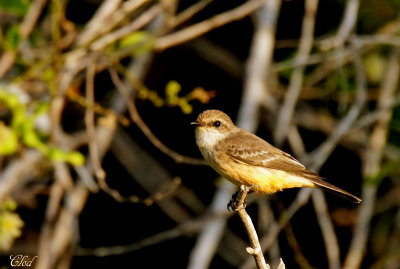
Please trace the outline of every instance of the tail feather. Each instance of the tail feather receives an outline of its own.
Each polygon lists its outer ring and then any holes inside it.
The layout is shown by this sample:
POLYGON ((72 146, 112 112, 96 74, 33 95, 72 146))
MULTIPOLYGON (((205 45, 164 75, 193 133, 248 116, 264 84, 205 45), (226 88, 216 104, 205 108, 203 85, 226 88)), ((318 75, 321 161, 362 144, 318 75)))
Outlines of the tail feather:
POLYGON ((317 178, 313 177, 315 178, 310 179, 313 183, 319 187, 321 187, 326 190, 332 193, 337 194, 355 203, 359 204, 362 200, 356 196, 351 194, 348 192, 333 185, 329 183, 328 183, 320 178, 317 178))

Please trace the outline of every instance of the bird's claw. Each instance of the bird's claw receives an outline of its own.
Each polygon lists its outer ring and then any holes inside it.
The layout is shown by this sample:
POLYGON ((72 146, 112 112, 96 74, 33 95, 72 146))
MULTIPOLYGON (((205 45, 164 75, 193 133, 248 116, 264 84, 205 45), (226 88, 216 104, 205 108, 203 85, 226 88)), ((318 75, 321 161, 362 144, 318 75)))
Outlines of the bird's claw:
POLYGON ((232 211, 231 210, 236 212, 243 208, 243 209, 246 208, 247 204, 247 199, 248 201, 247 194, 244 201, 241 205, 239 198, 238 197, 239 191, 233 194, 231 199, 227 205, 227 207, 228 211, 232 211))

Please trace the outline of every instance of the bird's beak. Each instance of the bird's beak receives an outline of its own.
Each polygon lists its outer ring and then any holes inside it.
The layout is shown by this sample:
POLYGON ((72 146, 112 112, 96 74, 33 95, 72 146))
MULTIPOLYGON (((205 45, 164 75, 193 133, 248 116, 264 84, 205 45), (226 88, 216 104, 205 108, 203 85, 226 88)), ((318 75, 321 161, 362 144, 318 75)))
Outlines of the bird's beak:
POLYGON ((191 125, 200 126, 203 124, 199 121, 197 120, 192 122, 191 121, 191 125))

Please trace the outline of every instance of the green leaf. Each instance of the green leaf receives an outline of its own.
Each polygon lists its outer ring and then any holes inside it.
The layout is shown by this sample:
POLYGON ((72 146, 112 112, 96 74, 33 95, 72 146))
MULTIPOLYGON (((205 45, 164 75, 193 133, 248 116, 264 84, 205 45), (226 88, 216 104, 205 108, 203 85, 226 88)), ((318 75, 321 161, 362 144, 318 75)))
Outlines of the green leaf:
POLYGON ((0 123, 0 155, 7 155, 12 154, 17 150, 18 146, 18 137, 14 130, 11 129, 6 126, 1 122, 0 123))
POLYGON ((18 25, 14 24, 7 29, 7 30, 5 38, 5 43, 6 49, 10 50, 14 50, 18 47, 21 42, 22 38, 20 33, 20 29, 18 25))
POLYGON ((172 80, 168 82, 168 83, 166 86, 166 91, 165 89, 166 95, 166 99, 168 104, 171 105, 175 105, 178 103, 179 99, 178 94, 181 90, 181 85, 176 81, 172 80))
POLYGON ((75 166, 80 166, 84 164, 85 163, 85 159, 84 155, 77 151, 73 151, 69 153, 68 152, 66 160, 71 164, 75 166))
POLYGON ((133 33, 129 35, 128 35, 120 40, 119 47, 122 48, 134 45, 145 40, 148 36, 147 32, 145 31, 137 31, 133 33))
POLYGON ((0 9, 6 12, 11 13, 22 16, 25 15, 29 8, 29 1, 27 0, 0 0, 0 9))

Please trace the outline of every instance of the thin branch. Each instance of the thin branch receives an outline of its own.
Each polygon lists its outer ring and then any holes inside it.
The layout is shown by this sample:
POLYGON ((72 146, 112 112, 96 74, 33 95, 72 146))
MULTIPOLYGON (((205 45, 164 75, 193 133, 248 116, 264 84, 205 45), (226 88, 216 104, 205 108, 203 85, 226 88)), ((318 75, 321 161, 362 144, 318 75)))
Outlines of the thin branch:
POLYGON ((226 218, 233 214, 228 212, 225 207, 219 212, 213 213, 198 219, 194 219, 188 220, 183 223, 178 225, 172 229, 157 233, 139 241, 131 244, 125 245, 110 246, 104 247, 88 248, 78 247, 76 255, 79 256, 93 256, 102 257, 106 256, 126 254, 127 253, 136 251, 141 249, 186 235, 190 235, 197 232, 210 221, 216 218, 226 218))
POLYGON ((249 247, 245 250, 250 254, 253 255, 258 269, 263 268, 263 269, 270 268, 266 263, 263 254, 258 238, 257 233, 250 217, 247 213, 245 209, 245 201, 247 197, 248 193, 251 189, 251 187, 247 187, 241 184, 240 190, 236 198, 237 205, 235 210, 241 219, 245 227, 247 233, 249 237, 251 247, 249 247))
POLYGON ((319 189, 315 189, 312 194, 313 203, 318 221, 319 225, 320 225, 325 245, 325 247, 328 259, 329 269, 339 269, 341 265, 340 262, 340 249, 338 241, 334 227, 331 218, 329 214, 328 208, 323 192, 319 189))
POLYGON ((356 52, 354 61, 356 73, 357 89, 357 93, 355 102, 347 114, 340 122, 336 128, 334 133, 322 144, 318 148, 308 155, 307 159, 307 163, 310 163, 310 169, 313 170, 322 166, 341 138, 353 125, 355 121, 359 115, 366 101, 367 94, 366 91, 366 80, 361 61, 360 54, 356 52))
MULTIPOLYGON (((276 145, 281 146, 285 139, 288 131, 295 108, 301 89, 303 83, 304 67, 299 67, 294 70, 290 77, 290 81, 283 105, 279 112, 276 125, 277 127, 274 132, 274 140, 276 145)), ((306 0, 305 5, 305 14, 303 20, 302 31, 299 49, 294 61, 300 64, 305 62, 309 56, 313 45, 313 40, 317 7, 318 7, 318 0, 306 0)))
POLYGON ((90 48, 95 51, 104 49, 107 45, 120 39, 140 29, 146 25, 150 22, 162 11, 161 4, 158 4, 153 6, 141 14, 137 19, 133 21, 129 24, 114 31, 108 34, 103 36, 91 44, 90 48))
POLYGON ((347 3, 342 20, 341 25, 340 23, 338 34, 335 36, 321 41, 320 45, 321 49, 326 50, 336 49, 343 46, 345 42, 349 37, 353 31, 355 27, 357 21, 360 2, 359 0, 348 0, 347 3))
POLYGON ((173 28, 180 25, 208 6, 209 4, 213 2, 213 0, 203 0, 195 3, 172 18, 172 22, 168 27, 173 28))
MULTIPOLYGON (((348 269, 353 268, 358 268, 362 261, 369 232, 369 226, 372 216, 375 202, 378 183, 374 182, 367 182, 364 186, 362 193, 363 202, 357 216, 358 222, 354 229, 354 235, 351 242, 349 250, 344 263, 344 268, 348 269)), ((368 147, 363 165, 363 175, 365 180, 371 180, 379 173, 384 149, 386 144, 388 128, 393 110, 383 113, 372 131, 369 142, 368 147)), ((385 107, 391 101, 398 86, 399 80, 400 65, 399 60, 399 50, 395 49, 392 53, 388 64, 385 78, 383 79, 380 97, 378 101, 378 108, 385 107)))
MULTIPOLYGON (((199 269, 208 268, 216 252, 217 248, 226 226, 226 218, 220 219, 216 218, 207 223, 207 225, 203 226, 200 233, 197 238, 196 243, 190 254, 187 269, 199 269)), ((211 203, 210 208, 211 214, 218 212, 226 211, 226 202, 230 199, 232 191, 234 188, 233 184, 228 183, 221 186, 218 190, 216 196, 215 194, 211 203)))
POLYGON ((273 59, 273 55, 275 40, 276 25, 280 9, 280 0, 269 1, 258 11, 256 19, 255 31, 250 50, 250 55, 246 64, 246 71, 244 85, 244 91, 242 95, 242 102, 238 112, 238 116, 237 125, 241 128, 251 132, 255 132, 258 124, 258 111, 262 101, 265 100, 270 108, 274 111, 277 106, 276 102, 267 83, 267 79, 273 59))
POLYGON ((26 184, 28 180, 32 179, 34 175, 32 173, 39 164, 44 158, 43 154, 36 150, 32 149, 27 149, 22 152, 20 158, 14 160, 8 164, 6 169, 3 169, 0 174, 0 201, 9 196, 18 188, 26 184))
POLYGON ((195 38, 208 32, 214 29, 222 26, 231 22, 242 19, 262 6, 265 2, 265 0, 250 0, 238 7, 233 9, 217 15, 211 18, 191 26, 185 28, 177 32, 161 37, 156 40, 155 47, 156 50, 164 50, 170 47, 175 46, 182 43, 195 38))
MULTIPOLYGON (((80 45, 86 44, 93 40, 96 36, 101 34, 106 33, 109 28, 107 29, 106 25, 110 25, 110 18, 119 10, 122 0, 106 0, 101 3, 100 7, 98 7, 95 13, 90 20, 85 26, 79 36, 77 40, 77 44, 80 45)), ((142 1, 135 1, 140 5, 142 1)))
POLYGON ((108 32, 122 21, 127 18, 129 14, 130 14, 141 7, 145 4, 150 2, 150 0, 131 0, 123 2, 118 0, 118 1, 110 0, 112 1, 104 1, 90 21, 86 25, 84 29, 80 34, 76 42, 77 46, 83 46, 89 44, 93 40, 98 37, 108 32), (117 3, 119 8, 117 8, 117 3))
POLYGON ((99 180, 104 181, 106 176, 106 172, 102 169, 101 164, 99 157, 99 153, 96 140, 96 132, 94 120, 94 89, 95 69, 95 65, 94 61, 87 67, 86 80, 86 99, 87 105, 85 113, 85 122, 89 140, 88 139, 90 157, 94 170, 96 176, 99 180))

